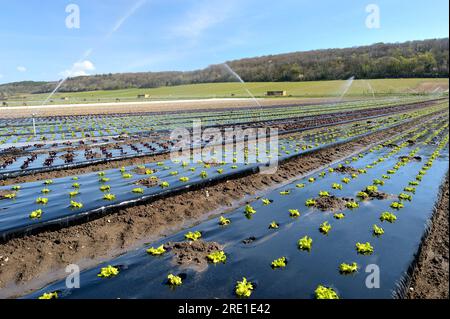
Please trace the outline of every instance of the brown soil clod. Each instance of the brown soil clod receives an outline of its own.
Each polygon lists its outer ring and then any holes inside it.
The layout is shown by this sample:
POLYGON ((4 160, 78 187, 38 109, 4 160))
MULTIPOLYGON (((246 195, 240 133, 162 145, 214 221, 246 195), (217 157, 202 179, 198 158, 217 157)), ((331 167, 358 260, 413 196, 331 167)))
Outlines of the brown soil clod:
POLYGON ((244 244, 248 244, 253 243, 256 239, 256 237, 252 236, 250 237, 249 237, 243 240, 242 243, 244 244))
POLYGON ((351 199, 346 199, 334 196, 326 196, 322 197, 319 197, 313 200, 317 203, 313 206, 315 207, 322 211, 337 211, 342 210, 346 208, 346 203, 351 199))
MULTIPOLYGON (((146 167, 136 167, 131 171, 139 175, 146 175, 148 170, 146 167)), ((154 169, 153 172, 156 172, 154 169)))
POLYGON ((159 179, 157 178, 148 178, 146 179, 142 179, 137 181, 136 184, 137 184, 148 187, 148 188, 157 186, 159 183, 159 179))
POLYGON ((386 144, 385 147, 394 148, 398 147, 398 145, 393 143, 388 143, 390 144, 386 144))
POLYGON ((394 196, 383 192, 376 191, 368 192, 366 190, 366 192, 369 196, 368 200, 369 198, 370 200, 374 199, 383 200, 383 199, 394 198, 394 196))
POLYGON ((208 261, 207 256, 212 253, 224 249, 219 243, 215 242, 206 242, 202 240, 195 240, 197 241, 174 242, 169 242, 164 245, 164 249, 174 254, 173 262, 177 264, 184 267, 188 267, 193 266, 197 268, 199 267, 203 269, 207 266, 208 261))
POLYGON ((418 162, 422 161, 422 157, 420 156, 400 156, 399 159, 402 160, 416 161, 418 162))
POLYGON ((342 167, 335 168, 334 171, 337 172, 344 174, 358 174, 358 170, 356 168, 349 166, 340 166, 342 167))

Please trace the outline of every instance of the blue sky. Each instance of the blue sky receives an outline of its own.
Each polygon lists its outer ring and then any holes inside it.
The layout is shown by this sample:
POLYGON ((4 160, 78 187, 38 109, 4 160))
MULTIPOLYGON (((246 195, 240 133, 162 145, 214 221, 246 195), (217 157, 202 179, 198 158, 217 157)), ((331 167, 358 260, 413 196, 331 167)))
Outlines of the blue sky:
POLYGON ((277 1, 259 0, 43 0, 0 0, 0 83, 27 80, 57 80, 67 75, 170 70, 192 70, 233 59, 313 49, 345 47, 383 42, 398 42, 419 39, 448 37, 448 0, 340 0, 281 0, 277 1), (65 21, 68 14, 65 9, 71 2, 80 8, 80 28, 67 29, 65 21), (367 28, 365 22, 367 17, 366 6, 373 3, 380 8, 380 28, 367 28))

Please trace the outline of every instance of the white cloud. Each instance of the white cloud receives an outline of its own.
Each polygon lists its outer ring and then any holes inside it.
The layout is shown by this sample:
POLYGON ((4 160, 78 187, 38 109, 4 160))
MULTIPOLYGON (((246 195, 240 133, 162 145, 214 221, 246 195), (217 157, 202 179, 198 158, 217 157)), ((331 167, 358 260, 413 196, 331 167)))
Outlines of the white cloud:
POLYGON ((20 72, 26 72, 27 70, 27 68, 23 66, 17 66, 17 70, 20 72))
POLYGON ((88 60, 84 60, 84 61, 75 62, 71 68, 60 73, 63 77, 69 77, 84 76, 89 75, 88 71, 92 71, 95 70, 95 66, 92 62, 88 60))

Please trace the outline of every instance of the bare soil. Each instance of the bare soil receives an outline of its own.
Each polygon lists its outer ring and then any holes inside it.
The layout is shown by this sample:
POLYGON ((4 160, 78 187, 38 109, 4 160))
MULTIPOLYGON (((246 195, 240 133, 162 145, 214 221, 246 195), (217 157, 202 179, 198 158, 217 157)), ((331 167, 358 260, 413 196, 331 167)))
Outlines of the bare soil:
POLYGON ((334 196, 327 196, 323 197, 319 197, 315 199, 316 203, 314 207, 315 207, 322 211, 339 211, 345 209, 346 202, 350 200, 351 199, 346 199, 334 196))
POLYGON ((77 263, 83 268, 92 266, 103 260, 111 258, 132 248, 141 246, 143 242, 157 239, 191 225, 205 218, 215 210, 220 210, 220 214, 235 203, 276 184, 287 181, 349 155, 374 143, 378 143, 417 124, 417 120, 394 128, 378 132, 338 146, 322 149, 290 160, 280 164, 275 174, 255 174, 226 181, 197 190, 191 190, 174 196, 149 203, 118 210, 112 214, 80 224, 57 230, 45 232, 21 238, 16 238, 0 245, 0 298, 23 294, 31 289, 35 289, 58 277, 64 276, 64 267, 72 263, 77 263))
POLYGON ((400 160, 404 160, 406 159, 410 161, 415 161, 419 162, 422 161, 422 157, 420 156, 400 156, 399 158, 400 160))
POLYGON ((409 287, 406 298, 411 299, 449 299, 449 182, 448 176, 441 189, 441 196, 437 204, 435 212, 433 216, 431 226, 418 255, 417 263, 412 273, 409 287))
POLYGON ((207 267, 208 263, 207 256, 212 253, 224 249, 221 245, 216 242, 206 242, 202 240, 195 240, 197 241, 183 242, 169 242, 164 245, 164 249, 165 249, 174 255, 173 262, 183 268, 186 267, 193 268, 197 270, 203 270, 207 267))
POLYGON ((358 174, 358 170, 357 169, 350 166, 340 166, 342 167, 335 168, 334 171, 344 174, 358 174))

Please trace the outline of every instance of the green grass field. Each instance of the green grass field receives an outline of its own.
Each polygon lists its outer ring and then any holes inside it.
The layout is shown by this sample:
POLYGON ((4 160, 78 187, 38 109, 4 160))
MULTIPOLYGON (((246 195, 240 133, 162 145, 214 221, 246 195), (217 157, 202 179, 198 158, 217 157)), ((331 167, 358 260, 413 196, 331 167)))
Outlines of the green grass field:
MULTIPOLYGON (((243 84, 237 82, 227 83, 218 83, 187 85, 144 89, 131 89, 104 91, 95 91, 72 93, 58 93, 53 96, 50 103, 54 104, 100 102, 112 102, 118 99, 122 101, 138 101, 137 94, 149 94, 150 98, 145 100, 185 99, 241 97, 250 97, 244 88, 247 88, 255 97, 264 97, 267 90, 286 90, 288 97, 330 97, 339 96, 343 93, 348 81, 331 81, 290 82, 255 82, 243 84), (64 96, 68 100, 63 100, 64 96)), ((352 97, 392 94, 432 93, 441 92, 448 90, 449 84, 449 79, 377 79, 373 80, 354 80, 345 96, 352 97)), ((8 99, 10 105, 20 105, 25 102, 29 105, 43 101, 48 94, 32 94, 8 99)))

